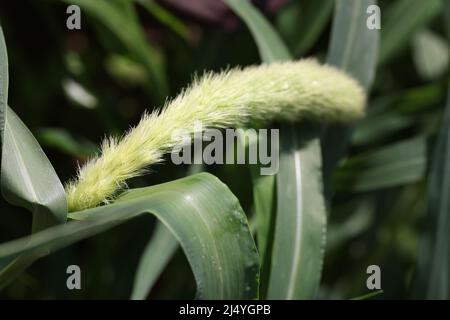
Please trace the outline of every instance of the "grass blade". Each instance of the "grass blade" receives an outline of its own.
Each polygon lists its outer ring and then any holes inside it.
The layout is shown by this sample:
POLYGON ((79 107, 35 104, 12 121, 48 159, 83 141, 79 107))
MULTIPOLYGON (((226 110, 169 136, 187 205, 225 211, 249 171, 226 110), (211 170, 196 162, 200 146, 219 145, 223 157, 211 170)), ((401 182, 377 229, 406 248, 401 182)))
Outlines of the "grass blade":
MULTIPOLYGON (((302 124, 298 126, 283 125, 280 131, 281 135, 280 140, 284 148, 281 152, 280 171, 277 177, 277 213, 272 252, 270 276, 267 292, 268 299, 284 299, 313 298, 319 287, 324 250, 325 218, 325 209, 323 205, 322 182, 321 171, 317 169, 316 165, 321 165, 321 157, 318 133, 314 128, 302 124), (302 200, 305 194, 315 194, 314 199, 307 203, 302 200), (299 258, 293 260, 285 254, 292 255, 299 258), (286 250, 285 244, 289 246, 294 251, 286 250), (301 167, 297 166, 298 161, 302 161, 301 167), (311 136, 310 132, 315 133, 315 137, 311 136), (291 189, 298 185, 299 189, 291 189), (301 141, 306 144, 297 143, 301 141), (310 226, 304 229, 306 225, 310 226)), ((228 0, 227 2, 231 7, 245 22, 249 28, 257 44, 262 61, 268 63, 275 61, 290 59, 290 54, 286 47, 270 25, 258 11, 252 7, 248 1, 228 0)), ((273 219, 270 211, 273 206, 273 198, 267 196, 274 182, 272 178, 262 177, 258 180, 254 180, 254 200, 259 202, 263 196, 267 197, 263 205, 256 206, 257 214, 261 218, 258 223, 259 229, 258 237, 264 237, 264 253, 267 248, 267 242, 270 224, 273 219)))
POLYGON ((155 228, 154 233, 143 252, 139 262, 137 271, 135 276, 131 299, 136 300, 145 299, 149 292, 178 247, 178 243, 170 231, 162 223, 158 223, 155 228))
POLYGON ((330 45, 327 58, 327 62, 349 72, 354 77, 361 83, 364 88, 369 89, 375 75, 375 67, 378 54, 378 43, 379 33, 377 29, 372 30, 367 27, 367 21, 368 15, 366 11, 369 6, 378 3, 374 0, 337 0, 335 8, 330 45))
POLYGON ((291 55, 285 45, 273 29, 272 27, 253 5, 247 0, 224 0, 227 4, 246 24, 250 30, 257 45, 259 52, 262 61, 268 63, 273 61, 286 60, 291 60, 291 55))
POLYGON ((308 0, 304 1, 292 1, 284 6, 277 15, 275 22, 277 29, 284 40, 293 53, 296 58, 303 57, 318 41, 329 21, 334 7, 334 0, 308 0))
POLYGON ((441 11, 442 5, 441 0, 430 0, 426 1, 416 0, 401 0, 392 3, 383 18, 383 25, 381 35, 381 42, 379 60, 379 64, 384 64, 406 47, 415 31, 416 31, 428 23, 441 11))
POLYGON ((2 145, 1 172, 1 191, 6 200, 13 204, 24 207, 33 212, 33 229, 37 231, 57 223, 65 222, 67 214, 67 207, 64 189, 52 166, 37 142, 29 130, 17 116, 8 106, 8 62, 6 46, 2 30, 0 26, 0 110, 2 145))
POLYGON ((97 146, 93 143, 87 140, 79 139, 75 137, 68 131, 62 128, 54 128, 46 127, 37 129, 35 134, 38 141, 44 146, 54 148, 62 152, 75 157, 87 158, 88 157, 94 155, 97 150, 97 146))
MULTIPOLYGON (((377 3, 375 0, 337 0, 334 15, 331 40, 327 60, 327 62, 340 68, 348 72, 356 78, 363 86, 367 90, 369 89, 373 80, 375 74, 375 70, 378 54, 378 48, 379 34, 378 30, 371 30, 367 28, 366 21, 368 16, 366 12, 368 6, 377 3)), ((348 145, 352 132, 350 127, 342 125, 332 125, 327 127, 323 135, 322 142, 323 163, 324 167, 323 172, 326 198, 329 200, 331 196, 331 176, 334 169, 344 153, 348 145)))
POLYGON ((450 241, 449 235, 450 225, 450 200, 449 196, 450 192, 450 87, 449 85, 447 104, 443 122, 437 142, 435 146, 429 181, 428 192, 428 211, 426 228, 423 233, 417 264, 413 292, 414 298, 431 299, 449 299, 450 241))
POLYGON ((6 113, 5 129, 3 135, 1 179, 2 192, 5 199, 13 204, 24 207, 33 212, 33 228, 35 232, 57 223, 62 223, 66 221, 67 209, 65 194, 63 187, 52 166, 37 142, 27 128, 12 110, 8 107, 6 113))
POLYGON ((281 136, 280 170, 277 177, 277 212, 272 257, 272 266, 268 294, 268 299, 309 299, 314 297, 317 293, 320 281, 325 242, 326 212, 322 190, 320 146, 317 127, 301 124, 296 126, 290 125, 282 127, 281 136))
POLYGON ((133 0, 143 6, 152 16, 160 22, 165 25, 184 40, 188 40, 189 36, 189 31, 186 25, 169 11, 163 7, 153 0, 133 0))
MULTIPOLYGON (((154 234, 144 249, 137 267, 137 271, 135 275, 131 298, 135 300, 143 299, 148 295, 157 279, 172 257, 175 253, 178 246, 178 242, 167 228, 163 224, 159 222, 155 228, 154 234), (154 259, 157 255, 160 259, 154 259)), ((191 164, 188 168, 186 176, 194 175, 204 171, 204 164, 191 164)), ((199 149, 194 151, 194 158, 203 150, 199 149)))
POLYGON ((338 191, 366 192, 413 183, 421 180, 425 176, 427 153, 427 141, 423 135, 418 137, 399 142, 369 153, 360 155, 349 159, 336 174, 336 178, 334 182, 338 191))
POLYGON ((379 295, 383 294, 383 290, 376 290, 376 291, 365 294, 351 299, 349 300, 367 300, 379 295))
MULTIPOLYGON (((1 192, 5 199, 12 204, 26 208, 33 213, 32 232, 36 232, 57 224, 66 222, 67 206, 65 192, 63 186, 46 156, 36 140, 25 125, 8 105, 8 63, 7 50, 2 30, 0 26, 0 96, 1 144, 1 192)), ((5 273, 10 282, 26 268, 33 263, 34 259, 27 257, 18 257, 15 261, 11 262, 5 270, 0 270, 0 273, 5 273)))
MULTIPOLYGON (((269 245, 271 226, 275 212, 275 176, 261 176, 258 166, 251 166, 250 171, 252 179, 253 189, 253 200, 256 219, 257 241, 262 263, 261 291, 265 292, 269 275, 270 263, 270 255, 266 255, 269 245)), ((263 62, 268 63, 275 61, 291 60, 291 56, 287 48, 272 27, 258 11, 249 1, 231 0, 224 0, 228 5, 246 24, 253 36, 258 48, 260 57, 263 62)), ((251 143, 257 143, 257 136, 251 143)))
POLYGON ((326 26, 330 18, 334 4, 334 0, 315 0, 313 1, 309 1, 305 3, 304 23, 302 24, 303 28, 301 29, 307 31, 303 34, 299 34, 297 45, 295 46, 294 53, 296 57, 300 57, 304 55, 314 44, 318 39, 321 33, 326 26))
MULTIPOLYGON (((57 249, 105 230, 120 223, 144 213, 152 213, 168 228, 179 242, 187 257, 197 282, 197 297, 203 299, 255 299, 258 295, 259 259, 256 248, 248 227, 247 221, 238 201, 225 185, 212 175, 202 173, 190 177, 151 187, 130 190, 110 205, 72 213, 68 217, 78 220, 40 232, 32 236, 33 240, 29 243, 28 237, 0 245, 0 265, 4 265, 23 254, 39 257, 57 249)), ((0 274, 0 284, 3 279, 0 274)))

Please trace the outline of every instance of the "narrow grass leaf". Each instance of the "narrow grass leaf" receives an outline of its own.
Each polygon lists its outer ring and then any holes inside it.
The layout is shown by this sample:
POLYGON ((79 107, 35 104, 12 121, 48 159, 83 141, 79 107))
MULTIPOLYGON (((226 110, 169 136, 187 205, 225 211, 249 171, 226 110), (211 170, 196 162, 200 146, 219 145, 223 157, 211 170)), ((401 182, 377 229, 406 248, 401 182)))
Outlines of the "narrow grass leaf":
POLYGON ((404 141, 398 142, 380 149, 348 159, 344 165, 339 170, 336 175, 334 182, 336 189, 340 192, 365 192, 414 183, 423 179, 426 171, 427 155, 427 140, 425 136, 420 136, 404 141))
MULTIPOLYGON (((12 204, 26 208, 33 213, 32 232, 36 232, 56 224, 65 222, 67 215, 67 205, 65 193, 63 186, 46 156, 36 140, 26 126, 8 105, 8 60, 6 46, 2 28, 0 26, 0 89, 1 155, 1 192, 5 199, 12 204)), ((7 279, 11 281, 34 261, 31 257, 18 257, 15 261, 11 262, 6 270, 0 269, 0 273, 7 272, 7 279)))
MULTIPOLYGON (((270 224, 275 213, 274 202, 275 204, 275 176, 262 176, 259 170, 259 166, 251 166, 250 171, 252 179, 253 189, 253 197, 254 209, 256 217, 257 243, 260 254, 262 267, 262 289, 264 292, 267 285, 266 283, 269 276, 270 261, 266 254, 269 244, 270 232, 270 224)), ((224 0, 230 7, 245 23, 249 29, 257 45, 261 59, 265 63, 276 61, 290 60, 291 56, 287 48, 271 26, 252 4, 247 1, 224 0)), ((255 140, 249 143, 258 143, 255 136, 255 140)))
POLYGON ((160 275, 178 248, 178 242, 171 232, 164 224, 159 222, 156 226, 152 236, 144 250, 139 262, 134 281, 131 297, 134 300, 142 300, 147 296, 160 275))
POLYGON ((156 2, 155 0, 133 0, 140 4, 156 19, 163 24, 169 28, 179 36, 185 40, 188 40, 189 35, 189 31, 188 27, 168 10, 167 10, 156 2))
MULTIPOLYGON (((275 181, 274 177, 262 177, 254 179, 254 200, 261 203, 255 206, 258 217, 258 228, 258 243, 262 246, 262 252, 266 255, 270 233, 270 223, 276 221, 275 229, 273 238, 270 276, 267 291, 267 297, 271 299, 287 299, 310 298, 314 297, 318 289, 324 252, 324 243, 326 216, 323 201, 321 170, 316 171, 316 165, 321 165, 321 155, 318 134, 314 127, 305 125, 305 130, 302 124, 297 126, 289 125, 282 125, 280 141, 285 146, 280 155, 280 169, 277 179, 277 196, 276 219, 273 218, 274 197, 269 197, 275 181), (305 201, 304 194, 315 194, 315 197, 305 201), (287 250, 284 246, 287 242, 291 245, 293 251, 287 250), (296 257, 294 260, 284 254, 288 252, 296 257), (305 142, 305 146, 297 143, 301 140, 305 142), (317 136, 311 136, 309 132, 313 132, 317 136), (315 147, 306 147, 307 143, 315 147), (285 187, 295 188, 290 190, 285 187), (298 166, 300 160, 302 165, 298 166), (304 229, 306 225, 310 226, 304 229)), ((275 61, 290 59, 290 54, 278 35, 260 13, 247 1, 228 0, 227 2, 236 13, 242 18, 249 28, 258 46, 262 62, 269 63, 275 61)), ((262 281, 265 278, 263 269, 262 281)))
POLYGON ((394 2, 387 8, 385 13, 382 18, 382 25, 381 40, 379 60, 379 64, 385 64, 406 48, 411 38, 416 31, 427 24, 442 11, 442 0, 429 0, 425 1, 419 0, 400 0, 394 2))
POLYGON ((449 299, 450 245, 450 239, 449 235, 450 225, 450 200, 449 196, 450 192, 450 87, 449 85, 447 104, 443 122, 437 142, 434 148, 433 161, 429 178, 428 193, 428 213, 426 223, 426 227, 423 234, 416 269, 415 280, 413 284, 413 295, 415 298, 428 299, 449 299))
POLYGON ((291 60, 291 55, 287 48, 278 35, 260 12, 247 0, 224 0, 227 4, 246 24, 250 30, 258 48, 262 61, 268 63, 274 61, 291 60))
POLYGON ((3 196, 12 204, 24 207, 33 212, 33 229, 37 231, 57 223, 62 223, 66 221, 67 207, 64 189, 52 166, 39 145, 29 130, 8 105, 8 60, 3 31, 0 26, 0 110, 2 145, 1 174, 1 188, 3 196))
POLYGON ((365 294, 351 299, 349 300, 367 300, 377 296, 383 294, 383 290, 376 290, 376 291, 365 294))
POLYGON ((414 117, 409 117, 395 113, 385 113, 383 114, 370 116, 360 121, 356 126, 352 138, 352 145, 362 146, 379 141, 412 126, 418 122, 414 117))
POLYGON ((333 11, 334 4, 334 0, 309 0, 305 1, 292 1, 284 6, 277 13, 275 21, 276 28, 285 42, 291 50, 296 58, 303 57, 318 42, 320 37, 327 26, 333 11))
POLYGON ((90 141, 78 139, 65 129, 59 128, 43 127, 36 130, 36 137, 39 143, 45 147, 51 147, 56 149, 66 154, 77 157, 88 157, 94 155, 97 150, 96 145, 90 141))
POLYGON ((301 26, 302 33, 298 34, 297 39, 297 43, 294 49, 294 53, 296 57, 302 57, 317 41, 322 32, 325 28, 333 11, 334 4, 334 0, 314 0, 304 2, 304 20, 301 26))
MULTIPOLYGON (((335 8, 332 29, 331 41, 328 53, 327 62, 340 68, 348 72, 358 80, 366 90, 369 90, 375 75, 376 64, 378 56, 379 34, 378 29, 369 29, 367 25, 367 20, 369 16, 367 12, 369 6, 378 4, 376 0, 337 0, 335 8)), ((331 196, 331 177, 334 169, 347 149, 352 132, 352 128, 344 125, 330 125, 325 130, 322 137, 322 151, 324 162, 323 176, 324 176, 325 193, 328 202, 331 196)))
POLYGON ((284 125, 281 129, 280 169, 277 178, 277 211, 272 256, 272 263, 268 294, 268 299, 310 299, 316 296, 320 282, 325 247, 326 213, 322 186, 320 147, 317 126, 303 123, 296 125, 284 125))
MULTIPOLYGON (((136 300, 143 299, 148 295, 157 279, 167 265, 179 246, 178 242, 167 228, 163 224, 159 222, 156 227, 153 235, 147 244, 140 258, 134 280, 131 298, 136 300), (160 258, 155 259, 156 256, 160 258)), ((186 176, 194 175, 204 171, 204 164, 191 164, 188 168, 186 176)), ((199 149, 194 151, 194 158, 203 151, 199 149)))
POLYGON ((14 112, 8 106, 6 109, 6 118, 3 136, 1 178, 2 193, 6 200, 15 205, 24 207, 32 212, 34 217, 33 226, 35 231, 43 229, 53 224, 65 222, 67 213, 67 207, 64 189, 52 166, 32 134, 14 112))

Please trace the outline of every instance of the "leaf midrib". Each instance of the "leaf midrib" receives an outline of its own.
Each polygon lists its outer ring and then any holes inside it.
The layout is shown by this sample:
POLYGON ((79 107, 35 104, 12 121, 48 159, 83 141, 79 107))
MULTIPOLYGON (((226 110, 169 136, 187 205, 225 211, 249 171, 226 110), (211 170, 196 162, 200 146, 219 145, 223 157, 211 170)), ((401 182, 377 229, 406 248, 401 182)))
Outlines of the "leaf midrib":
MULTIPOLYGON (((296 201, 296 213, 295 217, 296 221, 295 240, 294 252, 293 261, 289 278, 290 279, 286 298, 291 300, 294 293, 294 289, 296 284, 297 277, 299 273, 298 270, 300 263, 300 256, 301 240, 302 214, 302 180, 301 163, 300 152, 295 150, 294 155, 294 164, 296 180, 296 190, 295 194, 297 194, 296 201)), ((298 145, 294 134, 294 145, 298 145)))

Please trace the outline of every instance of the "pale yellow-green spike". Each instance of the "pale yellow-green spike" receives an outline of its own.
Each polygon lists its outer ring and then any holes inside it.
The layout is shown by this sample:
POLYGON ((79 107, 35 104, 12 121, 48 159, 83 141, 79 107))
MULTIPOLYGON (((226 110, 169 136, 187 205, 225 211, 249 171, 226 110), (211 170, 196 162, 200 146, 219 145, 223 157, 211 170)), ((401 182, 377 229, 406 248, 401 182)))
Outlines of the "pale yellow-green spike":
POLYGON ((67 184, 66 190, 70 212, 93 207, 111 199, 118 189, 123 188, 127 179, 141 174, 145 167, 161 161, 163 154, 169 151, 177 142, 171 139, 174 129, 183 129, 194 134, 194 122, 200 121, 204 128, 242 127, 254 121, 268 121, 276 119, 291 121, 305 119, 311 119, 321 122, 348 122, 360 118, 364 113, 365 93, 356 81, 343 72, 331 66, 321 65, 313 59, 307 59, 294 62, 285 62, 228 70, 217 74, 208 73, 199 79, 169 103, 159 112, 144 115, 138 125, 132 129, 120 140, 110 138, 103 142, 101 155, 91 160, 79 170, 77 179, 67 184))

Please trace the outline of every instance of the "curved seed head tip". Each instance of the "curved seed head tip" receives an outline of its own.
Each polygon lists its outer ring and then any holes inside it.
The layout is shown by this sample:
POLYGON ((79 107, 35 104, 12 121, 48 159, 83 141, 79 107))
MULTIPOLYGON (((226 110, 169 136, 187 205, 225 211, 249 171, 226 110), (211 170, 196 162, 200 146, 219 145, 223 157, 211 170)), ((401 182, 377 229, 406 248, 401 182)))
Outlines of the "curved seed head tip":
POLYGON ((284 62, 248 67, 244 69, 231 69, 218 73, 207 73, 202 77, 194 79, 193 83, 159 111, 144 114, 139 124, 130 130, 120 139, 106 139, 102 145, 102 154, 91 160, 79 170, 77 178, 66 185, 66 190, 70 212, 96 206, 103 202, 112 200, 117 191, 125 187, 125 181, 130 178, 142 174, 145 167, 161 161, 163 155, 177 143, 172 138, 172 132, 178 128, 194 134, 195 122, 200 121, 204 128, 242 127, 256 121, 269 121, 277 119, 290 121, 308 119, 323 122, 346 122, 353 121, 363 116, 366 97, 362 88, 355 80, 343 72, 331 66, 321 65, 314 59, 306 59, 295 62, 284 62))

